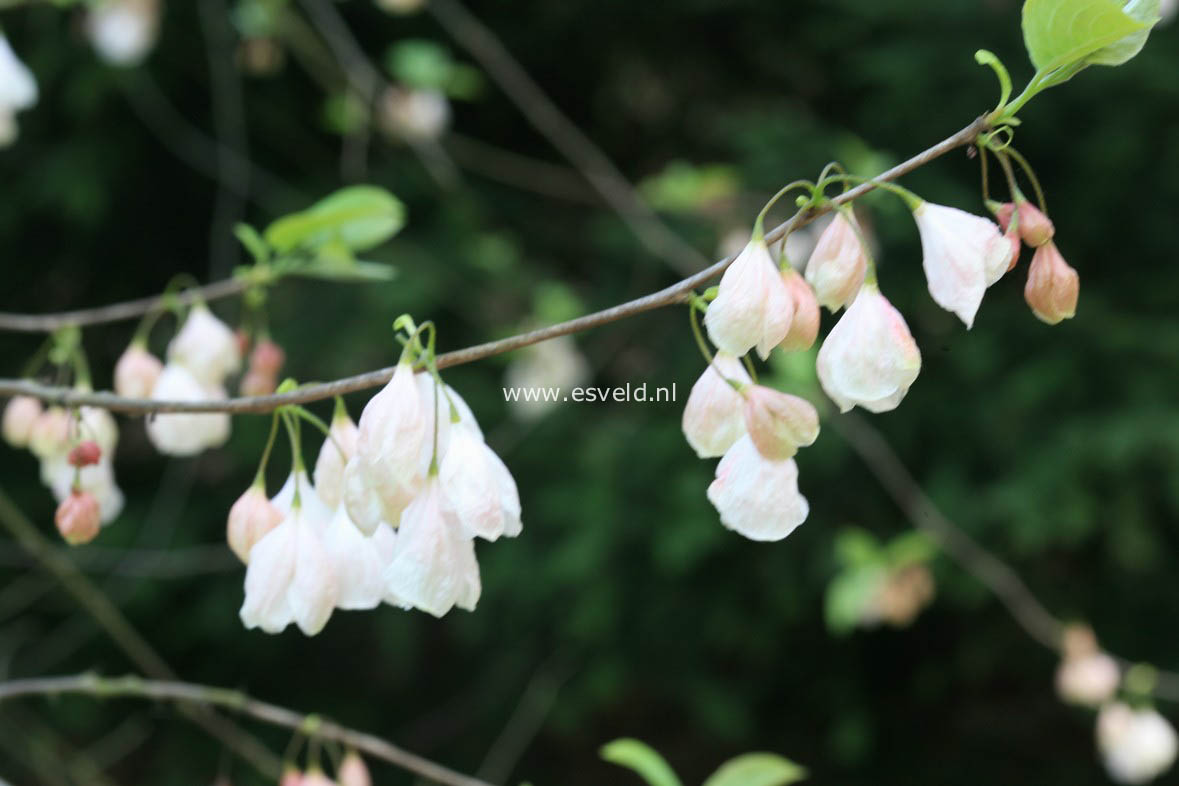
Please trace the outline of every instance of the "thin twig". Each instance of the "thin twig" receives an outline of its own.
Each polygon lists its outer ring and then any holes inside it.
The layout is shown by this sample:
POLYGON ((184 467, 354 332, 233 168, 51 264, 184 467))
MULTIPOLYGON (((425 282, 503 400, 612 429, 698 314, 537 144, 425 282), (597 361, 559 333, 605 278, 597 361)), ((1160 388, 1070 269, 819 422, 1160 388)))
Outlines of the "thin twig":
POLYGON ((174 701, 203 706, 219 706, 265 722, 343 744, 395 765, 433 782, 450 786, 493 786, 486 781, 461 774, 416 755, 373 735, 351 729, 313 715, 301 714, 289 709, 253 698, 243 692, 211 686, 174 681, 151 680, 133 676, 106 678, 91 674, 37 678, 0 682, 0 701, 26 696, 51 696, 65 694, 84 694, 100 698, 127 697, 174 701))
MULTIPOLYGON (((395 368, 387 367, 330 382, 306 386, 290 393, 202 402, 160 401, 120 397, 108 392, 88 393, 67 388, 42 385, 28 380, 0 379, 0 395, 25 395, 63 406, 94 406, 130 414, 181 412, 265 413, 288 404, 312 402, 382 385, 390 380, 395 368)), ((438 368, 445 368, 472 362, 561 336, 589 330, 652 310, 682 302, 688 293, 722 273, 735 257, 728 257, 695 274, 657 292, 584 316, 536 330, 439 355, 438 368)), ((877 177, 877 181, 894 180, 957 148, 970 144, 987 126, 983 116, 960 131, 877 177)), ((830 211, 833 207, 863 196, 876 188, 871 181, 849 190, 822 207, 801 211, 765 234, 766 243, 772 243, 830 211)), ((0 330, 5 327, 5 315, 0 314, 0 330)), ((109 309, 126 308, 128 304, 120 304, 109 309)))

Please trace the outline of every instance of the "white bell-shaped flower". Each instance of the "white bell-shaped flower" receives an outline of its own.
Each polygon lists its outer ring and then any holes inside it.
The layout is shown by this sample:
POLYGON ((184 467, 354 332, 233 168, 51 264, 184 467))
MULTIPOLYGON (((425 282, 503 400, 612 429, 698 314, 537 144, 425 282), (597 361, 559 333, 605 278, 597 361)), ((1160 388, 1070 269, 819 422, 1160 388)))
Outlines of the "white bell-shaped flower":
POLYGON ((751 385, 752 381, 740 359, 720 351, 693 385, 682 416, 682 429, 689 444, 701 459, 722 456, 745 432, 742 396, 725 379, 733 380, 741 385, 751 385))
POLYGON ((437 477, 432 476, 404 512, 398 532, 395 553, 384 574, 387 591, 409 605, 441 618, 454 606, 468 610, 473 610, 482 592, 473 539, 463 531, 462 525, 454 514, 446 509, 437 477))
POLYGON ((805 269, 805 279, 813 287, 818 303, 834 312, 852 302, 864 281, 868 265, 868 254, 853 222, 854 218, 842 210, 838 210, 816 244, 805 269))
POLYGON ((394 508, 387 509, 374 487, 369 482, 361 461, 358 456, 353 456, 346 465, 343 476, 342 500, 351 520, 365 534, 371 536, 383 521, 395 527, 399 521, 401 512, 409 503, 413 495, 411 491, 405 490, 397 500, 394 508))
MULTIPOLYGON (((150 441, 161 453, 177 456, 195 455, 206 449, 219 446, 229 438, 231 418, 227 413, 173 413, 150 416, 145 429, 150 441)), ((186 366, 170 363, 165 366, 152 390, 151 398, 155 400, 195 402, 212 401, 226 398, 224 390, 204 386, 186 366)))
POLYGON ((159 0, 100 0, 90 8, 86 24, 86 30, 92 44, 101 58, 112 65, 131 66, 142 62, 154 47, 158 37, 160 14, 159 0))
POLYGON ((63 453, 42 461, 40 471, 42 481, 51 491, 58 502, 62 502, 69 497, 74 488, 74 480, 78 480, 77 489, 90 493, 98 503, 101 523, 105 525, 113 521, 123 510, 125 498, 117 484, 110 455, 105 453, 98 462, 77 469, 69 463, 67 455, 63 453))
MULTIPOLYGON (((391 564, 396 554, 398 534, 388 523, 380 522, 370 537, 371 541, 376 549, 383 571, 391 564)), ((390 589, 387 581, 384 587, 383 602, 398 608, 407 610, 413 607, 390 589)))
POLYGON ((0 32, 0 147, 4 147, 15 141, 18 131, 15 116, 16 112, 27 109, 36 104, 38 97, 37 83, 32 73, 13 51, 6 37, 0 32))
POLYGON ((116 364, 114 372, 114 390, 118 395, 131 398, 148 398, 163 369, 163 365, 159 359, 140 344, 133 343, 122 354, 116 364))
POLYGON ((229 512, 227 523, 227 543, 243 564, 249 562, 249 553, 253 546, 280 523, 286 514, 280 510, 267 498, 264 487, 260 482, 253 485, 236 500, 229 512))
POLYGON ((710 339, 721 351, 740 357, 755 348, 762 359, 767 358, 771 350, 783 341, 789 330, 793 313, 793 299, 759 232, 726 270, 719 285, 717 297, 708 306, 704 320, 710 339))
POLYGON ((993 221, 952 207, 923 202, 912 212, 920 233, 923 253, 923 265, 931 297, 943 308, 956 314, 969 329, 972 324, 986 289, 1007 271, 1012 260, 1013 246, 993 221))
POLYGON ((777 460, 792 458, 799 448, 808 446, 814 443, 819 433, 819 416, 814 406, 804 399, 760 385, 751 385, 744 389, 744 413, 746 430, 760 453, 767 458, 777 460))
POLYGON ((1134 709, 1124 703, 1116 702, 1104 706, 1099 713, 1097 723, 1097 744, 1110 777, 1119 783, 1134 784, 1148 783, 1171 768, 1179 751, 1179 742, 1171 724, 1154 709, 1134 709))
POLYGON ((856 299, 828 335, 818 354, 817 369, 819 380, 824 390, 845 413, 857 404, 873 412, 883 412, 896 408, 920 372, 921 355, 902 316, 881 293, 874 283, 864 284, 856 299))
POLYGON ((341 407, 334 415, 329 430, 329 434, 322 444, 314 469, 315 486, 320 497, 329 508, 337 508, 343 503, 344 469, 348 462, 356 453, 358 434, 358 427, 341 407))
POLYGON ((1114 659, 1107 654, 1098 650, 1078 656, 1065 658, 1059 666, 1056 675, 1056 689, 1062 699, 1071 703, 1094 707, 1099 706, 1114 697, 1121 679, 1119 667, 1114 659))
POLYGON ((805 520, 809 512, 808 501, 799 492, 797 485, 798 469, 793 459, 773 461, 763 457, 747 434, 740 438, 725 455, 717 466, 715 479, 708 488, 707 495, 720 514, 722 524, 750 539, 760 541, 774 541, 784 539, 805 520))
POLYGON ((83 406, 78 408, 77 417, 70 420, 70 443, 75 444, 81 441, 91 440, 97 443, 102 452, 102 456, 107 459, 113 459, 119 436, 117 423, 109 411, 96 407, 83 406))
POLYGON ((241 365, 241 355, 238 342, 232 330, 212 313, 204 303, 197 303, 190 311, 184 323, 167 348, 167 358, 169 365, 178 364, 183 366, 205 386, 218 386, 223 384, 227 376, 238 371, 241 365))
POLYGON ((336 568, 339 583, 336 607, 343 610, 355 610, 372 609, 380 604, 384 595, 383 564, 376 544, 362 533, 349 517, 345 507, 339 506, 329 521, 324 538, 327 550, 336 568))
POLYGON ((503 535, 514 537, 521 532, 521 508, 516 484, 505 464, 475 431, 461 424, 457 424, 450 429, 449 445, 440 466, 439 479, 447 503, 469 537, 481 537, 492 542, 503 535))
POLYGON ((33 422, 29 431, 27 444, 30 451, 35 456, 43 461, 64 455, 70 447, 71 416, 63 407, 52 406, 42 411, 33 422))
POLYGON ((2 422, 3 439, 11 446, 17 448, 27 447, 35 423, 43 412, 42 404, 38 399, 27 396, 15 396, 9 400, 4 410, 2 422))
POLYGON ((441 135, 449 125, 451 117, 450 103, 445 94, 435 89, 407 89, 391 86, 382 94, 377 107, 377 121, 382 131, 394 137, 408 141, 418 141, 434 139, 441 135))
POLYGON ((427 419, 430 404, 424 402, 409 361, 398 364, 391 381, 367 403, 359 421, 356 453, 363 478, 390 511, 395 511, 408 490, 411 495, 420 482, 422 456, 431 437, 427 419))

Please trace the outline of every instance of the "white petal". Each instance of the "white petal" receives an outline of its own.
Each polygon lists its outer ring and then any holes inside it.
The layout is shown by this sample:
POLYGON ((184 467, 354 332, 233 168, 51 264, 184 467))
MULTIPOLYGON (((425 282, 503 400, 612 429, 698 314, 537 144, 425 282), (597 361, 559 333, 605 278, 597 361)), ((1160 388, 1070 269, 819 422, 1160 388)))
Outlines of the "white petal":
POLYGON ((329 438, 325 438, 318 455, 314 470, 315 487, 324 503, 330 508, 338 508, 343 500, 344 467, 356 452, 358 428, 348 416, 344 415, 333 419, 329 431, 329 438))
POLYGON ((913 213, 921 236, 924 268, 931 296, 942 307, 956 314, 970 328, 989 282, 996 280, 997 267, 1006 260, 1010 247, 1004 243, 999 227, 992 221, 955 208, 923 202, 913 213))
POLYGON ((761 456, 747 434, 736 442, 718 465, 715 479, 707 490, 707 497, 717 509, 725 526, 752 540, 775 541, 786 537, 805 520, 809 512, 808 502, 799 492, 797 486, 797 466, 793 459, 782 461, 770 461, 761 456))
POLYGON ((682 427, 687 441, 700 458, 718 457, 724 454, 745 431, 742 396, 723 379, 728 378, 743 384, 753 383, 741 362, 734 356, 722 352, 717 354, 693 386, 683 412, 682 427))
POLYGON ((788 331, 794 305, 764 242, 752 240, 724 273, 717 294, 705 313, 704 322, 711 340, 719 349, 735 356, 743 355, 756 346, 763 359, 771 349, 780 343, 788 331))
POLYGON ((237 340, 231 329, 201 303, 193 307, 181 328, 167 347, 167 358, 170 364, 181 364, 202 384, 208 386, 221 386, 227 376, 239 370, 241 361, 237 340))
POLYGON ((374 608, 380 604, 384 592, 383 579, 383 565, 376 546, 371 539, 364 536, 348 516, 345 508, 339 507, 328 526, 327 547, 335 565, 339 581, 339 590, 336 607, 346 610, 374 608))
POLYGON ((320 527, 306 515, 305 511, 297 509, 291 513, 295 528, 295 546, 294 573, 288 592, 288 601, 296 623, 307 636, 316 635, 326 624, 336 604, 339 592, 339 582, 335 566, 320 531, 320 527))
MULTIPOLYGON (((178 456, 194 455, 207 448, 224 442, 228 436, 230 427, 229 414, 219 413, 206 414, 180 413, 149 416, 146 427, 149 439, 161 453, 178 456)), ((153 388, 151 398, 155 400, 202 402, 215 398, 186 367, 170 363, 163 369, 153 388)))
POLYGON ((239 615, 246 628, 259 628, 268 633, 279 633, 295 619, 287 598, 288 590, 294 574, 295 562, 295 528, 293 519, 288 517, 256 543, 250 551, 245 580, 245 598, 239 615))

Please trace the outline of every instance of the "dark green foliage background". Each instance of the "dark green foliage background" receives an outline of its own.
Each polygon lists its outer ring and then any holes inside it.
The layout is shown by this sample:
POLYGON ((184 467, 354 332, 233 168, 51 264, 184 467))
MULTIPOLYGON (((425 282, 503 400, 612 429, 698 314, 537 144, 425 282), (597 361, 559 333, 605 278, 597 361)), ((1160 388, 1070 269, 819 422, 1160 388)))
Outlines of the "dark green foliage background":
MULTIPOLYGON (((704 495, 714 463, 696 460, 679 432, 680 406, 701 366, 681 309, 663 310, 577 337, 601 385, 677 383, 679 404, 565 405, 534 427, 512 421, 501 398, 502 357, 448 372, 517 477, 526 515, 523 538, 479 547, 485 590, 477 612, 436 619, 391 609, 337 614, 318 638, 245 632, 237 619, 243 572, 234 567, 200 576, 142 579, 95 568, 95 578, 186 680, 229 686, 382 735, 464 771, 476 771, 530 683, 561 688, 511 777, 547 786, 637 782, 596 758, 599 744, 636 735, 663 751, 691 784, 728 757, 752 749, 774 750, 809 766, 818 784, 1103 784, 1092 744, 1092 716, 1062 705, 1052 693, 1053 655, 1029 640, 981 586, 945 558, 934 563, 940 595, 912 628, 830 637, 821 616, 835 533, 851 523, 888 538, 910 526, 832 428, 798 459, 811 519, 783 543, 753 544, 723 529, 704 495)), ((1179 667, 1177 562, 1179 502, 1179 336, 1174 231, 1179 192, 1179 28, 1165 27, 1127 67, 1090 70, 1030 104, 1017 140, 1044 179, 1061 249, 1083 278, 1078 318, 1051 329, 1034 320, 1021 299, 1026 263, 994 287, 970 333, 927 296, 913 223, 888 200, 873 201, 884 290, 905 314, 924 353, 925 369, 901 409, 874 419, 945 513, 1014 565, 1055 613, 1091 620, 1107 647, 1128 657, 1179 667)), ((724 228, 752 218, 758 196, 862 147, 895 162, 960 128, 994 103, 994 77, 971 59, 979 46, 996 50, 1020 84, 1028 77, 1016 0, 902 0, 598 2, 507 1, 474 5, 555 99, 637 181, 676 159, 732 164, 750 195, 747 208, 716 216, 668 216, 675 227, 710 257, 724 228)), ((217 184, 174 155, 182 138, 147 127, 127 96, 155 89, 203 134, 213 134, 207 53, 194 3, 169 2, 161 44, 143 72, 117 72, 97 64, 72 13, 41 7, 4 12, 0 20, 41 81, 41 105, 20 117, 22 140, 0 156, 1 309, 44 313, 158 292, 175 272, 218 278, 233 264, 210 238, 217 184)), ((269 318, 299 380, 330 379, 393 362, 390 321, 404 310, 439 321, 441 350, 511 333, 534 316, 534 290, 563 281, 593 310, 676 280, 607 209, 537 196, 470 173, 441 189, 404 147, 375 145, 370 178, 407 201, 410 226, 373 256, 400 268, 394 284, 365 286, 285 281, 272 294, 269 318)), ((243 417, 228 447, 193 460, 160 460, 135 422, 125 424, 117 466, 127 512, 98 539, 98 551, 221 544, 226 511, 255 469, 268 422, 243 417)), ((108 770, 118 784, 209 784, 224 758, 220 747, 166 707, 79 698, 0 705, 0 731, 24 745, 82 751, 119 725, 150 732, 108 770)), ((321 90, 291 61, 277 78, 245 80, 251 157, 286 183, 248 207, 246 219, 261 225, 340 186, 339 139, 322 128, 321 90)), ((22 603, 22 590, 43 581, 12 542, 0 548, 0 669, 6 677, 87 671, 122 674, 133 666, 59 588, 22 603)), ((538 158, 560 161, 495 88, 455 110, 458 132, 538 158)), ((904 181, 927 198, 980 212, 977 164, 958 151, 904 181)), ((356 0, 340 6, 373 58, 402 36, 448 39, 428 15, 398 20, 356 0)), ((0 450, 2 485, 53 539, 51 501, 28 454, 0 450)), ((133 324, 85 331, 97 383, 104 388, 133 324)), ((36 345, 33 337, 0 335, 1 374, 14 377, 36 345)), ((42 782, 10 748, 0 749, 0 775, 18 785, 42 782)), ((375 766, 378 783, 409 783, 403 773, 375 766)), ((245 765, 232 764, 234 784, 260 783, 245 765)), ((288 737, 251 725, 279 753, 288 737)))

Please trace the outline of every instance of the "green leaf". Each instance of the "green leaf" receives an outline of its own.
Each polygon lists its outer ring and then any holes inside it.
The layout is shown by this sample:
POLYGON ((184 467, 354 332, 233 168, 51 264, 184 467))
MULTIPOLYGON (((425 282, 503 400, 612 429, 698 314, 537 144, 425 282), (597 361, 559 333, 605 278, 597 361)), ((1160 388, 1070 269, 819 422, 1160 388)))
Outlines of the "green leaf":
POLYGON ((248 251, 257 263, 263 263, 269 259, 270 249, 260 234, 251 225, 239 223, 234 226, 234 234, 248 251))
POLYGON ((928 562, 936 553, 936 546, 928 536, 921 532, 914 531, 899 535, 891 540, 885 548, 886 558, 890 567, 894 569, 902 568, 917 563, 928 562))
POLYGON ((1087 58, 1087 62, 1099 65, 1115 66, 1123 64, 1138 54, 1145 45, 1151 30, 1159 21, 1161 0, 1129 0, 1123 10, 1129 16, 1147 27, 1095 52, 1087 58))
POLYGON ((835 555, 840 563, 847 566, 862 566, 878 563, 881 558, 879 541, 873 533, 856 527, 849 527, 842 530, 837 534, 834 545, 835 555))
POLYGON ((397 271, 395 267, 380 263, 361 261, 355 261, 348 263, 335 263, 323 264, 318 262, 314 264, 291 271, 291 275, 345 282, 378 282, 389 281, 396 277, 397 271))
POLYGON ((439 44, 427 40, 407 39, 399 42, 389 48, 386 57, 387 70, 397 80, 412 88, 444 90, 452 78, 455 65, 447 49, 439 44))
POLYGON ((607 744, 600 749, 600 757, 608 762, 631 769, 642 777, 651 786, 681 786, 681 781, 662 756, 646 744, 636 739, 622 738, 607 744))
POLYGON ((378 245, 393 236, 405 225, 405 212, 403 204, 386 190, 378 187, 361 185, 341 189, 304 211, 278 219, 265 230, 265 240, 279 252, 289 252, 299 248, 318 249, 333 241, 339 241, 352 251, 363 251, 378 245))
POLYGON ((824 607, 825 622, 830 632, 837 635, 844 635, 852 631, 860 622, 867 607, 887 579, 887 571, 881 564, 845 570, 833 578, 827 588, 824 607))
POLYGON ((734 758, 724 764, 704 782, 703 786, 784 786, 798 782, 806 777, 807 773, 804 768, 780 756, 770 753, 749 753, 734 758))
POLYGON ((1046 75, 1056 70, 1077 64, 1102 49, 1117 44, 1148 25, 1128 15, 1117 0, 1026 0, 1023 8, 1022 23, 1026 48, 1038 73, 1046 75))

